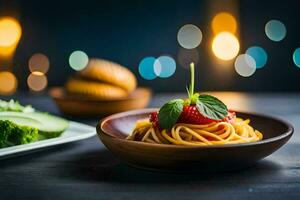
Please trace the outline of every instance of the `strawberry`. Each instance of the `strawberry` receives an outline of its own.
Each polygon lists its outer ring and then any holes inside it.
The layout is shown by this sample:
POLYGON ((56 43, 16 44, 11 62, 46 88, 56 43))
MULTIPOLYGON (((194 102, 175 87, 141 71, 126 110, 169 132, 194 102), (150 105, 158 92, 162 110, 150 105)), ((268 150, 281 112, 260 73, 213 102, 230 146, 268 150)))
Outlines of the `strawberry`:
POLYGON ((197 124, 207 124, 215 121, 217 120, 210 119, 202 115, 197 109, 195 105, 188 105, 183 107, 183 110, 178 120, 179 123, 197 124))
POLYGON ((154 127, 155 128, 159 128, 158 115, 158 113, 156 112, 154 112, 150 114, 150 123, 151 121, 154 127))
POLYGON ((150 120, 155 128, 162 129, 170 129, 177 123, 200 124, 208 124, 214 122, 227 121, 231 123, 235 117, 235 113, 233 112, 228 113, 227 106, 221 101, 215 97, 210 95, 204 94, 194 93, 194 77, 195 79, 194 70, 194 63, 190 63, 191 75, 191 79, 190 84, 188 89, 187 87, 188 95, 188 99, 185 100, 181 99, 175 99, 171 100, 166 103, 160 108, 159 112, 152 113, 150 116, 150 120))
POLYGON ((191 105, 189 106, 185 106, 183 107, 183 111, 180 116, 178 120, 179 123, 198 124, 209 124, 207 123, 222 121, 232 123, 236 117, 236 113, 233 111, 232 110, 228 111, 228 115, 224 118, 221 120, 216 120, 210 119, 202 115, 197 109, 195 105, 191 105))
POLYGON ((232 110, 229 110, 227 116, 223 119, 221 120, 223 121, 231 123, 233 123, 236 117, 236 113, 232 110))

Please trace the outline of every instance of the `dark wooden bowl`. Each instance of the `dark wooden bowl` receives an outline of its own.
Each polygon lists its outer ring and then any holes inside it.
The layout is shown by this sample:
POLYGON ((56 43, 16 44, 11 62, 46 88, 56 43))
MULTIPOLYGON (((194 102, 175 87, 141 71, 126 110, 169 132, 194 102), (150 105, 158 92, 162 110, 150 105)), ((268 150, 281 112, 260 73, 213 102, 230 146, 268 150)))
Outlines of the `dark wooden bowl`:
POLYGON ((55 87, 50 89, 49 93, 56 103, 61 111, 65 114, 72 116, 90 117, 93 116, 101 117, 106 116, 111 114, 125 111, 135 109, 145 108, 148 104, 151 98, 152 94, 150 89, 146 88, 138 88, 127 97, 116 99, 104 100, 92 99, 84 96, 80 96, 67 93, 63 88, 59 87, 55 87))
POLYGON ((154 144, 125 140, 126 136, 131 133, 136 121, 148 117, 150 113, 158 109, 141 109, 121 113, 109 116, 102 120, 97 127, 97 132, 99 137, 106 147, 127 163, 134 166, 147 169, 162 170, 182 170, 180 171, 195 170, 215 171, 234 170, 252 165, 257 161, 271 154, 287 142, 293 133, 293 128, 290 124, 278 119, 272 117, 254 114, 238 112, 237 114, 239 117, 251 119, 251 125, 264 133, 264 140, 257 142, 240 144, 217 146, 186 146, 162 144, 154 144))

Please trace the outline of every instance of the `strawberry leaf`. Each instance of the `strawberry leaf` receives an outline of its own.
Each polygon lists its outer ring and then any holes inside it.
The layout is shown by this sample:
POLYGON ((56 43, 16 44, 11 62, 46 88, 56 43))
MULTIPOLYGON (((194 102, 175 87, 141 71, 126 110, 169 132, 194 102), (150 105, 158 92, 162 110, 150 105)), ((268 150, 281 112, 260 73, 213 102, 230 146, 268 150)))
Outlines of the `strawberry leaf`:
POLYGON ((214 97, 210 95, 202 94, 204 95, 199 95, 199 96, 196 102, 196 107, 199 112, 204 116, 210 119, 216 120, 220 120, 226 117, 228 112, 227 106, 221 101, 215 97, 214 97))
POLYGON ((182 113, 184 101, 181 99, 175 99, 173 100, 172 100, 163 105, 159 111, 158 116, 159 126, 164 129, 170 129, 177 121, 181 113, 182 113))

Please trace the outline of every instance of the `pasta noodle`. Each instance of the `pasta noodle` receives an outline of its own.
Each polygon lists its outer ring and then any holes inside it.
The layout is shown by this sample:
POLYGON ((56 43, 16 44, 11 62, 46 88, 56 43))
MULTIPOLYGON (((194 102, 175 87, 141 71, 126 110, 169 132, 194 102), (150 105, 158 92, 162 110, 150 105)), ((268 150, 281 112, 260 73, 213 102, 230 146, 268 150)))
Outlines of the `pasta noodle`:
POLYGON ((125 139, 150 143, 163 144, 188 145, 202 146, 213 145, 235 144, 253 142, 258 141, 263 139, 263 135, 260 131, 255 130, 249 125, 250 119, 244 120, 240 118, 236 118, 233 123, 225 122, 213 122, 208 124, 202 125, 179 123, 175 124, 170 130, 159 130, 153 127, 152 123, 146 120, 137 122, 136 126, 131 135, 130 135, 125 139))

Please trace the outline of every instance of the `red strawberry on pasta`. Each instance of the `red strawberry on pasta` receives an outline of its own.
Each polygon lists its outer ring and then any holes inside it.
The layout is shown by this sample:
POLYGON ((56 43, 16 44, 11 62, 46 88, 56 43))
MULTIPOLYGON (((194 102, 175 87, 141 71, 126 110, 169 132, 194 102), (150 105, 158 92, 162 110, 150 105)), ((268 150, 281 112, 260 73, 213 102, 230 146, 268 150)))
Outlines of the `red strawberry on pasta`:
POLYGON ((196 105, 188 105, 190 106, 185 106, 184 105, 183 110, 178 120, 179 123, 198 124, 207 124, 212 122, 217 121, 206 117, 201 114, 197 109, 196 105))
POLYGON ((157 112, 153 112, 152 114, 151 112, 150 118, 150 122, 152 122, 152 123, 155 128, 159 128, 158 115, 158 113, 157 112))

